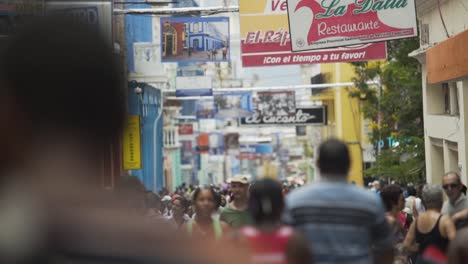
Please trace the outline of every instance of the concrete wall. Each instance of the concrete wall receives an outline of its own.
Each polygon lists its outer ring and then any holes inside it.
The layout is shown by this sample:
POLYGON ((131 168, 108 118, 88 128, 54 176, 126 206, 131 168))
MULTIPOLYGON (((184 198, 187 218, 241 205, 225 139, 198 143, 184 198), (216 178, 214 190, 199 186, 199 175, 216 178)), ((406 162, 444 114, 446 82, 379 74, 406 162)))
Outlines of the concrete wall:
MULTIPOLYGON (((427 183, 440 183, 444 173, 453 170, 461 172, 462 180, 466 185, 468 178, 466 171, 467 165, 466 130, 465 126, 468 110, 465 104, 468 100, 468 75, 456 80, 444 80, 449 86, 440 83, 430 84, 426 81, 432 76, 428 76, 428 68, 426 62, 426 55, 427 46, 422 46, 415 57, 419 59, 422 65, 422 76, 424 123, 427 183), (446 101, 450 102, 450 106, 446 107, 446 101), (449 94, 445 93, 448 88, 449 94)), ((447 34, 451 37, 466 30, 468 23, 468 0, 449 0, 442 2, 441 11, 446 28, 444 28, 437 4, 432 4, 430 8, 421 9, 417 10, 419 19, 422 24, 427 24, 429 28, 429 45, 435 45, 448 39, 447 34)), ((416 0, 417 5, 422 5, 424 1, 416 0)), ((446 52, 452 53, 448 49, 446 52)))

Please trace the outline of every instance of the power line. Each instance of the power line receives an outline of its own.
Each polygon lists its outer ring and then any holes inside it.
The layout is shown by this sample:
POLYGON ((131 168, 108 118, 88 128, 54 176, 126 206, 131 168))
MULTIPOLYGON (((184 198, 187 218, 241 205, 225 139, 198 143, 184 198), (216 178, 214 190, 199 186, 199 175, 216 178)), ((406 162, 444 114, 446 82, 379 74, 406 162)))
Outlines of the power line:
POLYGON ((211 15, 215 14, 224 13, 239 12, 239 6, 234 5, 230 6, 224 7, 226 6, 206 7, 195 7, 173 8, 149 8, 115 9, 113 11, 114 14, 125 14, 123 15, 129 14, 142 15, 146 14, 157 15, 164 15, 183 14, 206 15, 211 15))

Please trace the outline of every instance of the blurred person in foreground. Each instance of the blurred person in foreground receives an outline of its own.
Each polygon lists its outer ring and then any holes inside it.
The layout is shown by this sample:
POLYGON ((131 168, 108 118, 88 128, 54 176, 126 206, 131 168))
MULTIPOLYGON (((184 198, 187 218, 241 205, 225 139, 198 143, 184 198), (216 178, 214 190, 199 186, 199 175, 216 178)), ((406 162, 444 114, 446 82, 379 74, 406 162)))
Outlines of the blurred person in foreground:
POLYGON ((455 223, 458 229, 468 226, 468 198, 463 192, 463 186, 460 175, 456 172, 449 172, 444 175, 443 179, 442 186, 448 198, 448 200, 444 202, 441 212, 443 214, 450 215, 455 223))
POLYGON ((443 191, 440 186, 432 185, 425 185, 422 192, 423 201, 426 211, 420 214, 416 220, 411 226, 404 242, 404 245, 407 250, 412 252, 416 252, 421 259, 428 248, 431 250, 436 250, 440 252, 443 257, 446 253, 449 242, 455 238, 456 230, 452 219, 447 215, 443 215, 440 213, 443 203, 443 191))
POLYGON ((451 264, 463 264, 468 263, 468 229, 466 228, 461 230, 457 231, 456 237, 451 242, 448 249, 448 263, 451 264))
MULTIPOLYGON (((100 187, 101 177, 101 156, 105 148, 120 132, 124 125, 126 99, 122 71, 112 51, 100 35, 89 27, 64 18, 48 17, 27 22, 10 38, 0 40, 8 42, 0 52, 0 130, 1 136, 0 173, 2 181, 0 188, 0 263, 211 263, 226 263, 233 259, 227 245, 221 250, 213 251, 209 241, 201 246, 190 243, 180 237, 145 223, 143 214, 123 209, 118 205, 121 201, 100 187)), ((237 261, 243 257, 236 252, 237 261)))
POLYGON ((244 226, 248 225, 252 223, 252 219, 247 211, 248 204, 249 182, 248 176, 244 175, 236 175, 230 180, 231 190, 231 202, 226 205, 222 210, 220 216, 221 220, 229 224, 233 229, 237 229, 244 226))
POLYGON ((355 263, 365 264, 372 263, 386 264, 393 262, 392 236, 385 218, 385 211, 380 197, 355 185, 348 184, 347 179, 351 163, 349 150, 345 143, 336 139, 329 139, 321 144, 318 151, 319 155, 317 163, 321 177, 321 181, 294 191, 286 197, 286 209, 283 220, 305 235, 314 256, 314 263, 338 263, 342 264, 355 263))
POLYGON ((250 249, 253 263, 279 263, 283 264, 290 263, 313 263, 312 259, 312 255, 305 240, 289 226, 285 226, 281 224, 281 217, 284 207, 284 203, 281 184, 274 180, 270 179, 264 179, 256 182, 250 188, 249 202, 248 210, 252 217, 254 222, 253 226, 247 226, 240 229, 239 233, 241 242, 250 249))

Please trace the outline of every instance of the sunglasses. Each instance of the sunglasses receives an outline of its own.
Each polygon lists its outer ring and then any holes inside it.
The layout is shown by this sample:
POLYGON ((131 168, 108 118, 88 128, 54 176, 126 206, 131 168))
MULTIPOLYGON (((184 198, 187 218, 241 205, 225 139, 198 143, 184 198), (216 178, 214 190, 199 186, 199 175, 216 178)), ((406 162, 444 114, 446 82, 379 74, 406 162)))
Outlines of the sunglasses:
POLYGON ((450 189, 454 189, 460 186, 460 184, 446 184, 442 186, 444 190, 446 190, 450 188, 450 189))

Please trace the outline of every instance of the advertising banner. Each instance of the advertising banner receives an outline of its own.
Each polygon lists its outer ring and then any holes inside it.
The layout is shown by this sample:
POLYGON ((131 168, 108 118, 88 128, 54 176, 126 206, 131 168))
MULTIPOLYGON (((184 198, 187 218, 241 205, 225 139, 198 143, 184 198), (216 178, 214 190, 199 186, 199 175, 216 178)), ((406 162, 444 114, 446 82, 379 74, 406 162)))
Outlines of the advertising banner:
POLYGON ((191 140, 183 140, 185 141, 181 141, 181 165, 189 165, 193 164, 194 156, 194 152, 192 142, 191 140))
POLYGON ((203 154, 208 154, 209 152, 209 134, 207 133, 202 133, 204 134, 200 134, 197 138, 197 146, 196 148, 198 153, 203 154))
POLYGON ((178 62, 182 61, 201 62, 216 62, 229 61, 230 52, 229 41, 230 32, 229 31, 229 17, 163 17, 161 20, 161 52, 162 62, 178 62))
POLYGON ((210 133, 209 138, 209 148, 210 146, 209 154, 212 155, 223 155, 224 151, 224 137, 222 133, 210 133))
POLYGON ((212 78, 208 76, 196 76, 184 77, 180 76, 176 78, 176 96, 179 97, 203 96, 213 96, 212 87, 212 78))
POLYGON ((240 154, 239 155, 239 159, 248 159, 252 160, 256 159, 256 148, 257 144, 241 144, 239 150, 240 154))
POLYGON ((296 115, 295 95, 295 91, 276 91, 274 92, 257 92, 256 107, 256 113, 261 116, 270 116, 291 115, 296 115))
POLYGON ((233 118, 244 117, 252 115, 254 112, 252 98, 252 94, 249 92, 242 93, 233 93, 219 94, 214 96, 216 118, 233 118))
POLYGON ((192 135, 193 133, 193 124, 189 123, 178 124, 178 131, 179 135, 192 135))
POLYGON ((224 146, 226 150, 233 149, 239 149, 239 137, 240 137, 239 133, 229 133, 224 135, 224 146))
POLYGON ((140 115, 131 115, 128 116, 126 125, 123 131, 123 136, 122 134, 123 142, 123 170, 130 170, 141 169, 142 164, 141 161, 141 148, 140 125, 140 115))
POLYGON ((385 42, 357 45, 339 48, 335 48, 303 52, 292 52, 287 10, 287 4, 286 0, 239 0, 240 4, 240 18, 241 40, 242 59, 243 67, 270 66, 283 65, 346 62, 385 59, 387 55, 386 46, 385 42))
POLYGON ((195 105, 196 111, 196 118, 199 119, 213 119, 215 114, 214 111, 214 103, 213 99, 201 99, 196 102, 196 107, 195 105))
POLYGON ((335 0, 287 0, 292 51, 301 51, 337 47, 411 37, 417 36, 417 28, 415 6, 415 0, 349 0, 345 1, 335 0))
POLYGON ((287 126, 296 125, 325 125, 327 122, 326 107, 320 107, 318 108, 295 108, 295 115, 273 115, 267 116, 257 113, 250 117, 240 118, 240 124, 243 126, 268 126, 289 125, 287 126))

